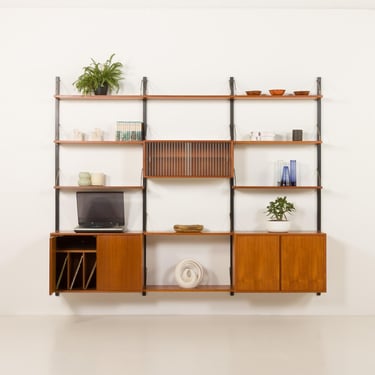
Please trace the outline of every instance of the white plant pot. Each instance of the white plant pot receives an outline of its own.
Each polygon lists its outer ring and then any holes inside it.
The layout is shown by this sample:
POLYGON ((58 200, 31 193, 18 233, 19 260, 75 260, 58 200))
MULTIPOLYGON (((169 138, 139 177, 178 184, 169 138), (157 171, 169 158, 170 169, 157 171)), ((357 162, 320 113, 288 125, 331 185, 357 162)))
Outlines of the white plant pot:
POLYGON ((290 229, 290 221, 285 221, 287 220, 281 221, 269 220, 271 221, 267 221, 266 226, 268 232, 288 232, 290 229))

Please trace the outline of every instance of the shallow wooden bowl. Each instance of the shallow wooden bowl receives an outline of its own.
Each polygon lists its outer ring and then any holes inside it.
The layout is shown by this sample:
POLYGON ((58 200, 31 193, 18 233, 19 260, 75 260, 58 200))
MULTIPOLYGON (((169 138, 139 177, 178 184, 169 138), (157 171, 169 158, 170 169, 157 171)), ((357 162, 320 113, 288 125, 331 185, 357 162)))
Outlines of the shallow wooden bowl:
POLYGON ((277 96, 281 96, 285 93, 285 89, 273 89, 269 90, 270 94, 273 95, 277 96))
POLYGON ((260 95, 262 91, 258 90, 253 90, 249 91, 246 91, 246 94, 250 96, 258 96, 260 95))
POLYGON ((310 92, 308 91, 294 91, 294 95, 304 96, 309 95, 310 92))
POLYGON ((174 225, 174 227, 173 227, 176 232, 183 232, 187 233, 192 232, 201 232, 203 229, 203 225, 174 225))

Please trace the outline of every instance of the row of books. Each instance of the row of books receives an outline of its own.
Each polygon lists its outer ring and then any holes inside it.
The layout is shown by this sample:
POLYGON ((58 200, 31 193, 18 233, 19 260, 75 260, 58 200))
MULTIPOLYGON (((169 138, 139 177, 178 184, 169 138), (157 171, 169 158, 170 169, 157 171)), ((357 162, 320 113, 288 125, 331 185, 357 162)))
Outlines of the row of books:
POLYGON ((142 140, 142 133, 143 123, 139 121, 117 121, 116 126, 116 140, 119 141, 138 141, 142 140))

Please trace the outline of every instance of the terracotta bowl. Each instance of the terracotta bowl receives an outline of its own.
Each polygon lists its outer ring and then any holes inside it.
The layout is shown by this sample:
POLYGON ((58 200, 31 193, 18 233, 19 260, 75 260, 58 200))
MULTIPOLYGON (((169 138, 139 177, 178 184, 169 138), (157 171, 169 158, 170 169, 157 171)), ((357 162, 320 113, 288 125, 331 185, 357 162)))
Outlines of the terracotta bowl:
POLYGON ((297 95, 301 95, 301 96, 305 95, 309 95, 310 92, 308 91, 294 91, 294 94, 297 95))
POLYGON ((260 95, 262 91, 258 90, 253 90, 249 91, 246 91, 246 94, 252 96, 258 96, 260 95))
POLYGON ((271 95, 276 95, 280 96, 284 94, 285 93, 285 89, 273 89, 269 90, 269 91, 271 95))

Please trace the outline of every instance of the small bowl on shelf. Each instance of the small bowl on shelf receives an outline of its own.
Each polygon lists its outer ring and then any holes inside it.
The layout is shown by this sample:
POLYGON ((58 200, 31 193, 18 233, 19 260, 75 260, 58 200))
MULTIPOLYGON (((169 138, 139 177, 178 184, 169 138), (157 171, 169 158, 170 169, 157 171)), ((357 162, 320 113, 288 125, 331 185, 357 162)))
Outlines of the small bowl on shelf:
POLYGON ((198 233, 202 231, 204 227, 204 226, 199 224, 191 225, 180 225, 176 224, 173 228, 174 228, 175 232, 180 233, 198 233))
POLYGON ((249 96, 257 96, 261 95, 262 91, 260 90, 249 90, 251 91, 246 91, 246 94, 249 96))
POLYGON ((269 90, 270 94, 274 96, 280 96, 284 95, 285 91, 285 89, 273 89, 269 90))
POLYGON ((299 96, 305 96, 309 95, 310 91, 304 90, 306 91, 299 90, 301 91, 294 91, 294 95, 299 96))

